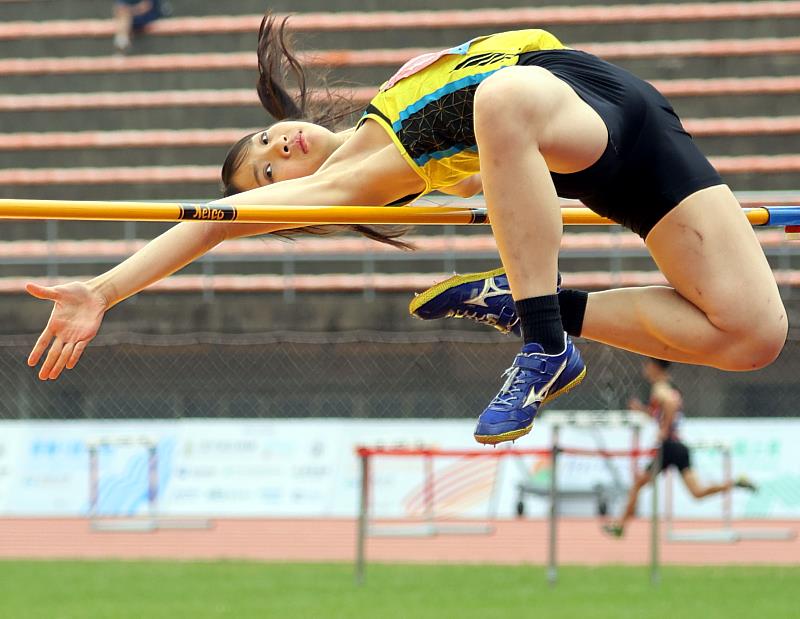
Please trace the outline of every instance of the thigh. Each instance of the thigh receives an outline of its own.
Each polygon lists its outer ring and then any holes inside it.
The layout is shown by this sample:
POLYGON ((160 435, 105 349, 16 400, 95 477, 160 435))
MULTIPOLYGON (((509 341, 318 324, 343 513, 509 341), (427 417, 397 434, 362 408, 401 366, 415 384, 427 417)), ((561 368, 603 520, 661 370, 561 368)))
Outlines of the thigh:
POLYGON ((696 192, 687 197, 656 224, 646 239, 647 247, 660 270, 679 294, 703 311, 711 322, 721 330, 735 332, 752 328, 754 320, 785 327, 786 317, 774 276, 752 228, 734 195, 726 185, 717 185, 696 192))
POLYGON ((496 143, 504 159, 513 161, 528 146, 535 145, 544 159, 550 172, 573 173, 586 169, 598 160, 605 151, 608 139, 606 126, 599 114, 580 98, 570 86, 546 69, 538 66, 512 66, 497 72, 483 81, 476 91, 474 102, 474 122, 483 164, 484 142, 496 143))
POLYGON ((693 469, 690 467, 682 470, 681 475, 685 485, 692 495, 697 496, 702 492, 702 488, 697 478, 693 469))

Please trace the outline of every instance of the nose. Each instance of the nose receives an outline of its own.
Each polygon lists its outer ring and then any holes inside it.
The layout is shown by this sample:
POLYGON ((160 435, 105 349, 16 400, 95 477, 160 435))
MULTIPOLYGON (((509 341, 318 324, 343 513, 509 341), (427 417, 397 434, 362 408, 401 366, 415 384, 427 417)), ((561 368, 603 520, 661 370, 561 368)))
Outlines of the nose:
POLYGON ((279 138, 278 144, 278 149, 279 155, 285 158, 289 157, 291 153, 290 152, 288 136, 284 135, 279 138))

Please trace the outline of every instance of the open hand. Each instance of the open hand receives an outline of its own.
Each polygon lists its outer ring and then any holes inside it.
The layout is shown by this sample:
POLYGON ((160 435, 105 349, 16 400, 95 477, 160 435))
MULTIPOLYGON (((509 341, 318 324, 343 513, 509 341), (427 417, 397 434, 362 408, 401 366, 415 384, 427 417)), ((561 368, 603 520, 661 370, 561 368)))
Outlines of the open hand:
POLYGON ((106 299, 81 281, 67 284, 49 287, 31 283, 26 284, 27 292, 37 298, 54 302, 54 306, 47 325, 39 337, 27 360, 29 366, 35 367, 49 346, 49 350, 37 376, 42 380, 53 380, 59 377, 64 368, 71 369, 75 367, 87 345, 96 335, 108 306, 106 299))

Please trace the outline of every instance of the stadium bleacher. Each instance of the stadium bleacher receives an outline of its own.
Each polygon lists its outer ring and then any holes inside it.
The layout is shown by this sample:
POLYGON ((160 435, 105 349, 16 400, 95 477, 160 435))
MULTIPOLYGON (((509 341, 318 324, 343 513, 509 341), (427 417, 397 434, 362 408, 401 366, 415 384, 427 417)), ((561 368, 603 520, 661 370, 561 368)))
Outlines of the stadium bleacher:
MULTIPOLYGON (((87 199, 212 199, 218 196, 218 169, 228 145, 246 132, 270 122, 260 107, 254 90, 256 30, 264 3, 245 0, 220 3, 175 0, 175 17, 158 21, 127 57, 112 57, 110 7, 86 0, 64 4, 52 0, 0 1, 0 126, 0 197, 87 199)), ((488 32, 519 27, 544 27, 569 44, 599 54, 654 82, 670 98, 689 129, 732 187, 751 203, 797 201, 800 191, 799 117, 800 77, 798 73, 800 1, 633 3, 604 6, 569 1, 533 8, 506 0, 487 10, 479 0, 460 0, 457 7, 410 1, 389 12, 349 0, 331 3, 311 3, 291 21, 306 62, 350 83, 356 100, 365 101, 391 69, 421 51, 436 49, 488 32)), ((183 290, 217 285, 207 278, 248 274, 247 288, 269 290, 282 286, 347 289, 369 286, 387 290, 412 289, 442 270, 489 267, 496 262, 489 237, 464 231, 427 229, 419 234, 436 235, 425 250, 399 261, 375 246, 361 245, 388 278, 381 280, 374 274, 336 284, 326 275, 313 282, 271 277, 284 271, 275 255, 305 261, 308 272, 361 271, 333 258, 357 251, 349 238, 294 244, 289 248, 254 240, 242 251, 220 250, 201 266, 206 276, 164 285, 183 290), (208 268, 224 260, 224 269, 208 268), (253 272, 266 271, 260 281, 253 272)), ((96 272, 164 227, 158 224, 5 222, 4 244, 0 291, 11 292, 24 275, 66 276, 51 267, 72 240, 72 264, 66 275, 96 272)), ((642 250, 614 254, 624 272, 609 276, 607 263, 575 251, 572 237, 588 231, 568 230, 563 255, 592 287, 641 281, 653 267, 642 250)), ((772 236, 767 250, 782 257, 783 283, 794 281, 794 251, 772 236)), ((610 239, 628 236, 604 230, 579 242, 605 250, 610 239)), ((276 2, 270 8, 279 12, 295 8, 291 3, 276 2)), ((218 280, 220 290, 234 285, 218 280)))

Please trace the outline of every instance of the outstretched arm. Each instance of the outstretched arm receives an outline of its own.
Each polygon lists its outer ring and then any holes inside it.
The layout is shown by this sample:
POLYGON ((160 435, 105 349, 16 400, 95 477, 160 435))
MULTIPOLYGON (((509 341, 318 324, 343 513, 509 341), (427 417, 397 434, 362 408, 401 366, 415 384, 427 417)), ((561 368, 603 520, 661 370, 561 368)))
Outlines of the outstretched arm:
MULTIPOLYGON (((106 311, 114 305, 173 273, 207 252, 225 239, 266 233, 297 226, 282 224, 246 224, 227 222, 184 222, 173 227, 119 265, 92 280, 51 287, 28 283, 26 290, 34 296, 55 303, 49 321, 29 355, 28 364, 34 367, 47 354, 38 374, 41 380, 56 379, 63 370, 75 367, 87 345, 96 335, 106 311)), ((269 185, 223 199, 219 203, 271 205, 385 204, 413 192, 419 185, 419 179, 413 174, 394 148, 390 144, 388 148, 363 149, 357 157, 343 158, 311 176, 269 185)), ((358 146, 359 136, 350 139, 358 146)))
POLYGON ((102 296, 108 309, 152 284, 174 273, 208 252, 221 242, 227 239, 264 234, 287 228, 289 226, 278 224, 240 224, 229 222, 182 222, 169 229, 119 265, 87 282, 88 287, 102 296))
POLYGON ((153 283, 170 275, 202 255, 227 238, 256 235, 275 231, 287 227, 279 224, 238 224, 227 222, 183 222, 165 232, 116 267, 91 280, 48 287, 32 283, 26 284, 26 290, 35 297, 53 302, 54 306, 48 323, 38 339, 28 358, 28 365, 36 366, 47 349, 51 348, 39 372, 39 379, 56 379, 65 368, 71 369, 76 365, 86 347, 96 334, 107 310, 153 283))

